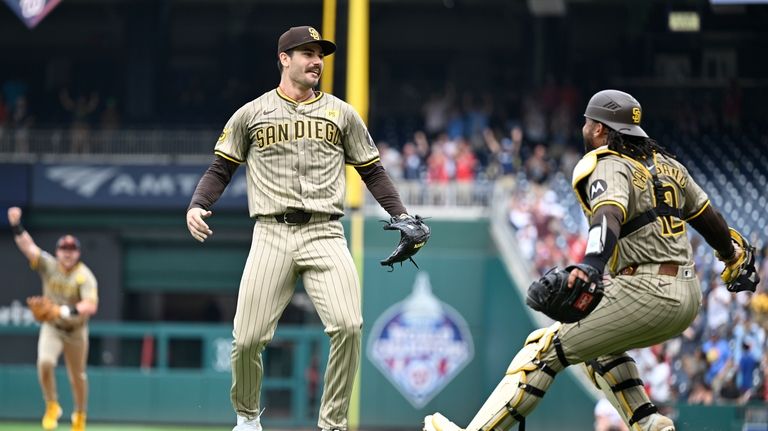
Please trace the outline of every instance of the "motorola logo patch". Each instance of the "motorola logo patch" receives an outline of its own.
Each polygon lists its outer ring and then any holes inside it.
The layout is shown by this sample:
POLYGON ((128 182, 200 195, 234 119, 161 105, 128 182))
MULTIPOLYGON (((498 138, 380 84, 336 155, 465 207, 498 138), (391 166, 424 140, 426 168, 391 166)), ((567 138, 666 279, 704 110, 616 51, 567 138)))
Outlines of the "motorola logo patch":
POLYGON ((589 195, 591 201, 605 192, 607 188, 607 184, 604 180, 598 179, 593 182, 589 187, 589 195))

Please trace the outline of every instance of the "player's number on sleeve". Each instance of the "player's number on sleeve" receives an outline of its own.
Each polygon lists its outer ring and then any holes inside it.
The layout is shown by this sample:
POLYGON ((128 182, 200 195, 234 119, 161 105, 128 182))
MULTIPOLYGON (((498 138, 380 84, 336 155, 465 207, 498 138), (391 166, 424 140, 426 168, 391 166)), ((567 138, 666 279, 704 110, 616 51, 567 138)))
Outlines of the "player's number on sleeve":
MULTIPOLYGON (((670 215, 660 216, 662 224, 662 235, 667 236, 674 236, 685 232, 685 222, 670 215)), ((670 183, 664 183, 662 188, 664 195, 665 203, 673 208, 679 208, 680 204, 679 193, 676 187, 670 183)))

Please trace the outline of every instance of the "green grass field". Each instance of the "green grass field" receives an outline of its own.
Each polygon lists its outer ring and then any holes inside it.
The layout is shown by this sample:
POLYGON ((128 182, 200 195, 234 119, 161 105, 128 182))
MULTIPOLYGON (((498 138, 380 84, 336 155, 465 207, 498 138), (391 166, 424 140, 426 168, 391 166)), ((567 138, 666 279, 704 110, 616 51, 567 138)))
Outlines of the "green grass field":
MULTIPOLYGON (((231 426, 207 426, 203 427, 197 426, 171 426, 149 425, 123 424, 111 424, 87 423, 87 431, 179 431, 183 430, 198 431, 227 431, 231 430, 231 426)), ((0 422, 0 431, 39 431, 42 429, 39 422, 0 422)), ((69 431, 71 425, 67 422, 60 422, 57 431, 69 431)))

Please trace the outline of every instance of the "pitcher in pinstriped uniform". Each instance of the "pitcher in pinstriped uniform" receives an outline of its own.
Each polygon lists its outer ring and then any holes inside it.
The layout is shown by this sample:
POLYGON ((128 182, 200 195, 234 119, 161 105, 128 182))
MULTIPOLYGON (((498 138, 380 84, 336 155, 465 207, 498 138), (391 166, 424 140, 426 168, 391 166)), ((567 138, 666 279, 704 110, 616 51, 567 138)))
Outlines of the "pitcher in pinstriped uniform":
POLYGON ((239 108, 229 120, 215 146, 215 159, 198 184, 187 212, 187 224, 192 236, 202 243, 212 232, 204 220, 212 215, 210 209, 220 196, 240 164, 247 165, 247 191, 250 216, 256 220, 252 244, 240 285, 233 335, 231 399, 239 422, 234 430, 260 430, 260 392, 263 375, 261 353, 272 338, 279 318, 292 297, 296 281, 300 277, 322 320, 331 343, 318 424, 321 429, 347 430, 347 415, 354 378, 359 364, 362 321, 358 275, 348 248, 340 219, 343 215, 346 164, 354 166, 377 202, 393 217, 402 217, 406 212, 398 193, 380 162, 378 151, 361 118, 350 105, 335 97, 315 90, 323 69, 323 57, 337 50, 333 42, 322 39, 314 27, 292 27, 279 38, 277 54, 281 78, 279 86, 239 108))
MULTIPOLYGON (((575 168, 572 182, 575 194, 590 224, 587 249, 581 263, 598 274, 605 272, 605 295, 595 310, 578 322, 566 324, 559 322, 530 334, 521 350, 513 359, 502 380, 466 428, 471 431, 506 430, 519 423, 524 428, 525 417, 531 413, 558 373, 568 365, 581 364, 592 380, 621 414, 630 429, 637 431, 671 431, 675 429, 672 420, 660 414, 647 396, 634 361, 626 354, 627 350, 658 344, 678 335, 690 325, 701 307, 701 291, 693 263, 691 246, 686 231, 688 223, 700 233, 729 268, 745 254, 739 244, 733 241, 728 225, 681 163, 647 135, 640 125, 643 112, 639 103, 629 94, 615 90, 605 90, 595 94, 588 103, 582 132, 587 153, 575 168)), ((455 431, 461 429, 440 413, 425 417, 424 430, 455 431)), ((568 286, 572 288, 576 278, 589 282, 588 274, 576 267, 569 273, 568 286)))

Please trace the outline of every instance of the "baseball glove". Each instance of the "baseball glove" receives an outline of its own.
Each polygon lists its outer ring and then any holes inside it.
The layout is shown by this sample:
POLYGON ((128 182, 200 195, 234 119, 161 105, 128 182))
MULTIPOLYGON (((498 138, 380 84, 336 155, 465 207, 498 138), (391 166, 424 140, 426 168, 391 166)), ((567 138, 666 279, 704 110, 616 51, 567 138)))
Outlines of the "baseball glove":
POLYGON ((584 318, 596 308, 604 295, 604 288, 602 282, 602 276, 595 267, 584 264, 569 265, 564 270, 556 267, 551 269, 543 276, 530 285, 527 293, 526 304, 532 308, 545 314, 554 320, 566 323, 576 322, 584 318), (590 282, 585 282, 578 277, 570 289, 567 284, 569 275, 574 268, 578 268, 588 275, 590 282))
POLYGON ((732 292, 749 291, 754 292, 760 279, 756 269, 755 256, 755 248, 739 232, 732 228, 730 228, 731 239, 736 250, 734 256, 731 260, 726 261, 716 253, 717 258, 725 263, 725 267, 721 273, 721 278, 728 290, 732 292))
POLYGON ((60 315, 60 307, 48 298, 43 296, 33 296, 27 298, 27 304, 37 321, 45 322, 57 319, 60 315))
POLYGON ((385 221, 384 230, 397 230, 401 232, 400 240, 395 249, 388 257, 380 262, 382 266, 389 266, 391 271, 394 269, 393 265, 409 259, 418 269, 418 266, 412 258, 427 242, 431 235, 430 228, 423 222, 423 218, 417 215, 413 216, 407 214, 403 214, 397 217, 391 217, 390 221, 385 221))

